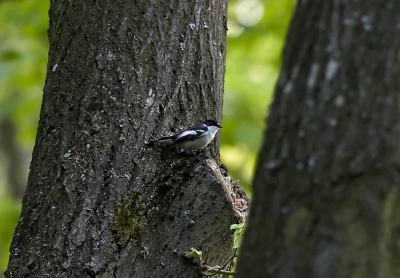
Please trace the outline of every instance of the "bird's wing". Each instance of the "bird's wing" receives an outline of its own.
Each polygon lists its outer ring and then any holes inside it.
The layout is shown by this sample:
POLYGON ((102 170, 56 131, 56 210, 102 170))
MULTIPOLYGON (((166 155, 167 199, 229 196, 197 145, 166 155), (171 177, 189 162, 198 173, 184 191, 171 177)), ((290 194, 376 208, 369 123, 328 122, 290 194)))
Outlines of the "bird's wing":
POLYGON ((199 126, 197 126, 185 131, 178 135, 177 136, 174 141, 174 144, 178 144, 183 141, 191 141, 199 138, 205 135, 207 128, 205 127, 199 126))

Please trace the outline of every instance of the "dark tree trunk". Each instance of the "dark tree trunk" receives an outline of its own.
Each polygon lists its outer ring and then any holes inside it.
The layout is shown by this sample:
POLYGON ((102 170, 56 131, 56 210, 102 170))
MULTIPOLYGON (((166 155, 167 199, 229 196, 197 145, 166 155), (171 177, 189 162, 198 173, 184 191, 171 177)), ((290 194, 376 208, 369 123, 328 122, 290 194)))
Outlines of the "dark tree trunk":
POLYGON ((50 11, 50 50, 47 76, 37 138, 21 216, 12 242, 10 259, 6 277, 196 277, 196 269, 183 263, 180 257, 192 247, 204 251, 208 264, 223 264, 232 253, 230 225, 241 219, 237 206, 242 200, 228 177, 222 175, 218 166, 218 140, 214 141, 203 156, 210 158, 199 161, 191 155, 168 149, 149 148, 145 143, 162 135, 208 118, 221 119, 221 114, 225 60, 226 22, 226 0, 214 1, 52 1, 50 11))
POLYGON ((24 155, 24 151, 18 147, 17 143, 17 132, 15 124, 9 118, 4 118, 0 120, 0 150, 3 155, 4 153, 3 159, 6 160, 2 162, 6 164, 6 184, 9 191, 13 197, 18 198, 22 198, 25 191, 27 173, 26 169, 29 162, 28 158, 24 155))
POLYGON ((284 64, 267 122, 268 128, 260 156, 254 182, 254 198, 248 227, 239 259, 237 277, 361 277, 400 277, 400 248, 398 241, 400 234, 399 160, 400 143, 399 139, 400 41, 400 2, 388 0, 372 1, 338 1, 300 0, 289 33, 284 56, 284 64))

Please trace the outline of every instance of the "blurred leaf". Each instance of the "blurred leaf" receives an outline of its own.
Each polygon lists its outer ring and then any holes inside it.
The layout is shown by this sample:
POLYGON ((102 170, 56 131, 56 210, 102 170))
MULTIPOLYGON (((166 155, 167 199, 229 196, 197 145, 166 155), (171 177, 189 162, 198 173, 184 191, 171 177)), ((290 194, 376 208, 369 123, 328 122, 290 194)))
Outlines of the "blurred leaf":
POLYGON ((281 62, 281 55, 288 27, 296 1, 292 0, 233 0, 229 2, 228 19, 229 27, 227 53, 223 115, 223 127, 221 141, 221 160, 228 168, 233 180, 240 179, 240 185, 251 195, 250 186, 254 170, 254 162, 258 151, 261 145, 265 128, 265 120, 267 113, 267 107, 271 100, 275 84, 278 78, 281 62), (256 25, 246 27, 242 20, 249 14, 263 15, 256 25), (249 13, 242 17, 239 12, 249 13), (254 11, 260 8, 264 11, 254 11))
POLYGON ((35 137, 42 94, 42 89, 44 85, 48 48, 47 35, 49 2, 42 0, 23 0, 19 1, 4 1, 0 2, 0 39, 0 117, 12 119, 18 127, 18 141, 22 144, 32 147, 35 137))
MULTIPOLYGON (((15 122, 18 132, 17 136, 19 145, 23 148, 27 146, 33 147, 42 95, 42 89, 44 85, 47 60, 48 46, 47 34, 49 1, 41 0, 22 0, 18 1, 0 1, 0 8, 0 117, 10 119, 15 122)), ((10 241, 20 212, 20 202, 1 196, 4 191, 4 183, 0 182, 0 273, 4 272, 8 259, 10 241)), ((2 170, 7 161, 0 160, 2 170)), ((0 174, 5 175, 1 170, 0 174)))
POLYGON ((231 230, 234 230, 233 241, 233 248, 240 248, 245 230, 245 223, 243 220, 241 223, 237 224, 232 224, 230 227, 231 230))
POLYGON ((0 273, 2 273, 6 270, 9 254, 9 249, 14 230, 16 226, 20 212, 21 208, 20 201, 10 199, 4 197, 0 197, 0 204, 1 202, 0 211, 0 245, 0 273))
POLYGON ((202 261, 202 251, 199 251, 194 248, 190 248, 191 251, 185 254, 185 257, 190 258, 188 259, 195 258, 200 262, 202 261))

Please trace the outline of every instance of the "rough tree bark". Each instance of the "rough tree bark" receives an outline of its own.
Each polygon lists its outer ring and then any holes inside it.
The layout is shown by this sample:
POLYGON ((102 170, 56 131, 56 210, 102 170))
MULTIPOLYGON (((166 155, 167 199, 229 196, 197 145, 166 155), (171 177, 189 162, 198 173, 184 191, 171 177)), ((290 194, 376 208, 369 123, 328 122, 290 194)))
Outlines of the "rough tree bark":
POLYGON ((221 119, 222 99, 225 62, 226 22, 226 1, 135 1, 121 0, 117 1, 51 1, 49 34, 50 46, 48 69, 36 143, 33 153, 32 164, 20 219, 12 242, 7 277, 191 277, 197 276, 195 267, 185 265, 180 257, 192 247, 202 250, 209 264, 223 264, 233 253, 229 225, 241 220, 240 209, 245 209, 241 191, 230 183, 229 176, 221 173, 218 164, 218 138, 203 156, 209 158, 200 161, 188 154, 148 147, 145 142, 167 133, 208 118, 221 119))
POLYGON ((268 118, 266 136, 259 159, 254 182, 254 198, 248 226, 238 264, 238 277, 400 277, 400 247, 397 242, 400 235, 400 198, 399 194, 400 172, 399 110, 400 68, 400 2, 387 0, 374 1, 314 0, 299 0, 289 33, 284 56, 284 63, 268 118))

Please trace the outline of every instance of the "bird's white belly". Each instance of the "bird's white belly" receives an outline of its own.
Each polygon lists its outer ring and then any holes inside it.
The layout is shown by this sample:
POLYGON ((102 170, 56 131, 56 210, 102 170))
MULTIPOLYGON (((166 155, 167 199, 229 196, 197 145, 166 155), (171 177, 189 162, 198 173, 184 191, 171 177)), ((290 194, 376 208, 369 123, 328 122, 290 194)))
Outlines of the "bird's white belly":
POLYGON ((205 135, 201 137, 194 140, 183 141, 183 142, 176 144, 176 145, 185 150, 191 151, 200 149, 204 147, 210 143, 212 141, 216 134, 219 129, 220 128, 213 126, 211 126, 207 128, 209 128, 209 132, 205 135))
POLYGON ((203 137, 193 141, 188 141, 182 142, 176 145, 183 149, 188 151, 201 149, 202 148, 206 146, 213 138, 213 136, 205 136, 203 137))

